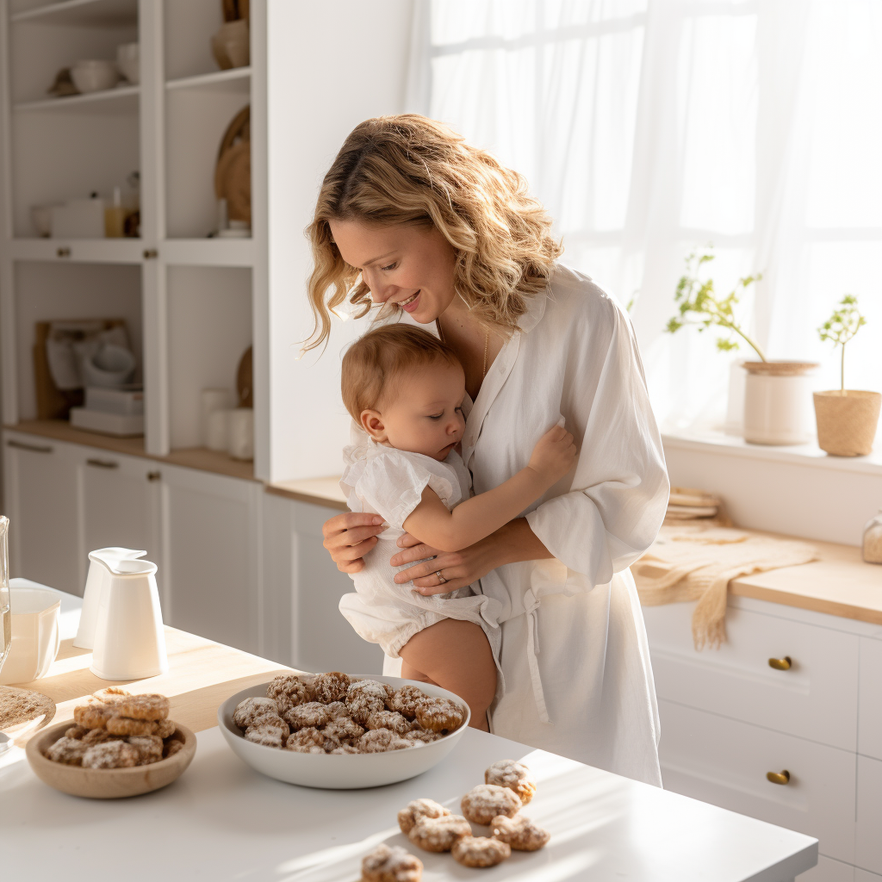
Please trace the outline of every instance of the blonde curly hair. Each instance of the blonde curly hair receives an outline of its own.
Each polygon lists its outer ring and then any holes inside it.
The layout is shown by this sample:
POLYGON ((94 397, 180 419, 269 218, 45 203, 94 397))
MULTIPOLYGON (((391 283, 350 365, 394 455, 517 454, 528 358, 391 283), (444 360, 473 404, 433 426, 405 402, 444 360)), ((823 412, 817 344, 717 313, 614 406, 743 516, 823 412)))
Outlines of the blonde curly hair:
POLYGON ((357 220, 376 225, 421 224, 435 226, 455 249, 454 286, 480 324, 510 334, 527 308, 527 299, 544 290, 563 247, 550 235, 551 221, 541 204, 529 195, 524 177, 500 164, 491 154, 469 145, 446 125, 416 114, 372 118, 358 125, 347 138, 322 183, 313 220, 306 231, 312 246, 314 267, 308 283, 308 293, 316 323, 307 350, 323 344, 330 335, 331 311, 349 299, 359 318, 371 309, 370 291, 363 281, 355 285, 360 271, 344 262, 330 232, 330 220, 357 220))

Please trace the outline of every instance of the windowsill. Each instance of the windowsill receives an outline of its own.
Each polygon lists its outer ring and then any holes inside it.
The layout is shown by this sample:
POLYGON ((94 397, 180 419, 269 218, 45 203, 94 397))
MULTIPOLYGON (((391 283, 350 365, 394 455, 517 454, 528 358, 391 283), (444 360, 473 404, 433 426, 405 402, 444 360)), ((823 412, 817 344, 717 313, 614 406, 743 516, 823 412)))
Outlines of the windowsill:
POLYGON ((877 447, 869 456, 841 457, 828 455, 814 443, 790 446, 777 446, 748 443, 738 436, 726 434, 719 430, 695 428, 687 431, 683 430, 662 434, 665 449, 692 450, 729 456, 801 465, 816 468, 863 473, 877 476, 882 475, 882 451, 877 447))

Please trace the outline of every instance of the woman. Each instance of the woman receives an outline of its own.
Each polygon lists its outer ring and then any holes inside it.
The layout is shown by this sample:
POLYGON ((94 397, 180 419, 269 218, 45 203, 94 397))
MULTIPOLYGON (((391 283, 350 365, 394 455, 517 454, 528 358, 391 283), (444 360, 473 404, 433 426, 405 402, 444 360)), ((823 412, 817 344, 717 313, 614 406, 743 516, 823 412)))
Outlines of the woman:
MULTIPOLYGON (((480 581, 481 591, 501 602, 503 693, 492 708, 492 732, 660 787, 658 712, 642 615, 628 567, 652 544, 664 515, 669 489, 660 438, 649 403, 636 341, 624 311, 589 278, 556 262, 562 248, 550 237, 550 221, 521 178, 441 124, 413 114, 365 121, 352 132, 326 175, 309 232, 316 264, 308 288, 318 327, 312 346, 323 344, 330 332, 330 311, 348 298, 367 312, 371 303, 384 305, 380 314, 434 328, 463 361, 468 394, 462 456, 472 473, 476 494, 492 489, 525 465, 537 438, 562 418, 581 448, 574 469, 516 519, 484 540, 457 553, 444 553, 403 537, 404 550, 390 560, 394 567, 434 558, 403 570, 395 579, 427 594, 442 594, 480 581)), ((324 524, 325 545, 341 571, 358 572, 382 529, 370 515, 345 513, 324 524)))

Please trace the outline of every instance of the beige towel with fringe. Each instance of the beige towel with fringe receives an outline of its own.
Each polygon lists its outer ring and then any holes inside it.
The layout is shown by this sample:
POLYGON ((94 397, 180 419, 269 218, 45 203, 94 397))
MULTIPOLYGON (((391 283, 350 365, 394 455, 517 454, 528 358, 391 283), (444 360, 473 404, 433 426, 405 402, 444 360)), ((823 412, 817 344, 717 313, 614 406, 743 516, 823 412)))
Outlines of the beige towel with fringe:
POLYGON ((642 605, 651 606, 675 602, 697 600, 692 620, 693 640, 697 651, 707 644, 717 647, 726 640, 725 623, 728 582, 740 576, 807 563, 818 559, 817 550, 810 544, 798 541, 782 540, 733 529, 695 525, 671 525, 662 527, 655 544, 631 567, 642 605))

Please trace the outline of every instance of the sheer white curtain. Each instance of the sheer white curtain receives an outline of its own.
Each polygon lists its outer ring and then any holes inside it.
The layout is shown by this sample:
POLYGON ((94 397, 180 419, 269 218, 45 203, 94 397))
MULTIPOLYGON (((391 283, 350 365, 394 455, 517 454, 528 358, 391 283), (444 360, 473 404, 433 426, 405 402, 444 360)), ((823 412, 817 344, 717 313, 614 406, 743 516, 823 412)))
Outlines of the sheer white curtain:
POLYGON ((815 331, 845 293, 857 294, 868 324, 847 350, 848 387, 882 389, 882 51, 882 3, 877 0, 431 0, 416 4, 410 107, 447 123, 525 175, 553 217, 566 249, 564 260, 592 276, 631 308, 657 413, 667 429, 723 422, 731 362, 752 354, 744 348, 732 355, 716 352, 713 333, 686 328, 671 336, 662 330, 675 311, 673 295, 687 253, 713 242, 716 258, 710 265, 718 292, 729 292, 740 276, 762 271, 764 278, 743 300, 742 316, 770 357, 821 361, 820 388, 838 386, 838 359, 815 331))

